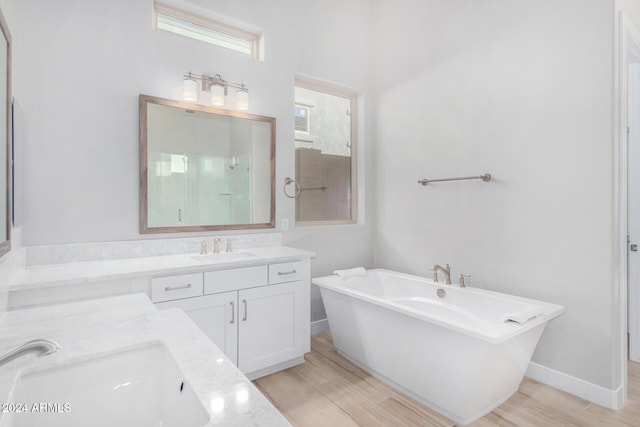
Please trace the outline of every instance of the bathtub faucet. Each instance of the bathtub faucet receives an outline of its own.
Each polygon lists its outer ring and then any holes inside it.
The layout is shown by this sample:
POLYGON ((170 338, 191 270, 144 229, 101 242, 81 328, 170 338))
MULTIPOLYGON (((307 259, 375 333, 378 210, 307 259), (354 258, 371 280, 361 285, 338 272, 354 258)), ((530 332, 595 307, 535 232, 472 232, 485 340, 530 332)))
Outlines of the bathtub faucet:
POLYGON ((439 266, 441 265, 436 264, 429 270, 433 271, 433 280, 434 282, 438 282, 438 278, 437 274, 439 270, 443 272, 445 277, 444 280, 444 284, 451 284, 450 275, 450 268, 449 264, 445 264, 445 267, 439 266))

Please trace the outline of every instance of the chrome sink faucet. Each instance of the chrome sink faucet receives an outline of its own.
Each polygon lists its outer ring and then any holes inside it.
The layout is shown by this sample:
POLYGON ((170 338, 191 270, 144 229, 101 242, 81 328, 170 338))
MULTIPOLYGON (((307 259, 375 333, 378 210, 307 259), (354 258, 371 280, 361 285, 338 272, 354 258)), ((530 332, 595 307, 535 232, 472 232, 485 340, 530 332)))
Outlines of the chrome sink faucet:
POLYGON ((222 242, 222 238, 221 237, 217 237, 212 241, 214 242, 213 253, 218 254, 220 253, 220 243, 222 242))
POLYGON ((0 356, 0 366, 19 356, 32 351, 38 352, 40 356, 48 355, 57 351, 62 348, 55 341, 48 339, 35 339, 18 346, 6 353, 0 356))
POLYGON ((205 239, 200 242, 201 247, 200 248, 200 255, 206 255, 207 253, 207 247, 205 239))
POLYGON ((444 284, 451 284, 450 273, 450 265, 445 263, 445 267, 443 267, 438 264, 436 264, 429 270, 433 271, 433 280, 434 282, 438 282, 438 278, 437 274, 439 270, 443 272, 445 277, 444 280, 444 284))

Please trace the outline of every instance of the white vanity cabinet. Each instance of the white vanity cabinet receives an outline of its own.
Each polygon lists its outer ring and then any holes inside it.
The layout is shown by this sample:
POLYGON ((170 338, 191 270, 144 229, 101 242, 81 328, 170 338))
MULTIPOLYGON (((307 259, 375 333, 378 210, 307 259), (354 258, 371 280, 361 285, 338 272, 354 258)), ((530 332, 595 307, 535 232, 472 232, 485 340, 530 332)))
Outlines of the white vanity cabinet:
POLYGON ((203 290, 201 295, 157 303, 159 309, 178 307, 183 309, 192 319, 242 372, 250 378, 256 378, 303 362, 304 351, 309 351, 309 287, 310 273, 308 260, 208 271, 203 272, 203 290))
POLYGON ((237 341, 238 336, 237 331, 237 292, 225 292, 220 294, 207 295, 158 303, 156 305, 157 309, 179 308, 186 312, 189 316, 199 327, 225 354, 231 361, 236 362, 238 346, 237 341))
POLYGON ((238 361, 237 365, 243 373, 247 374, 260 371, 270 367, 274 367, 291 360, 303 357, 304 351, 304 320, 302 307, 304 295, 302 281, 288 283, 238 291, 239 310, 238 337, 238 361))

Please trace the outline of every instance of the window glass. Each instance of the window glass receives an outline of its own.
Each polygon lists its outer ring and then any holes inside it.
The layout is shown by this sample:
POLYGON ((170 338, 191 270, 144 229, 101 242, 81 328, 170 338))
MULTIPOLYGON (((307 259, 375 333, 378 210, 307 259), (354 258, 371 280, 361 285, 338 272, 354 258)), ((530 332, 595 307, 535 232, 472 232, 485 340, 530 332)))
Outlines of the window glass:
POLYGON ((351 223, 356 222, 355 152, 356 118, 355 110, 356 98, 355 93, 304 81, 297 81, 295 91, 295 125, 296 181, 300 187, 300 192, 296 200, 296 223, 301 225, 351 223))
POLYGON ((155 3, 156 21, 156 28, 162 30, 167 31, 228 49, 256 59, 258 58, 258 43, 260 39, 259 35, 226 25, 222 23, 167 6, 155 3))
POLYGON ((308 134, 309 132, 309 107, 305 106, 295 105, 294 109, 295 119, 295 130, 298 132, 302 132, 308 134))

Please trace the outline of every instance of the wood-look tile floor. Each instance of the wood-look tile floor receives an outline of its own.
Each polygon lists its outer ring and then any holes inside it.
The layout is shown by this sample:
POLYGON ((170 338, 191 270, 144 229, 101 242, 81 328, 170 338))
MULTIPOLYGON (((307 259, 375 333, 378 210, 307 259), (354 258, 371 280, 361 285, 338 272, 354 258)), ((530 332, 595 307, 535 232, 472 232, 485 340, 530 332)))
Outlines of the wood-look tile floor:
MULTIPOLYGON (((335 349, 329 330, 312 337, 312 351, 306 355, 304 364, 259 379, 253 382, 271 401, 295 427, 390 426, 455 426, 454 422, 392 389, 340 356, 335 349)), ((621 411, 613 411, 525 377, 518 392, 500 407, 471 425, 475 427, 500 426, 536 427, 547 426, 626 426, 635 427, 640 426, 640 364, 629 362, 628 400, 621 411)))

